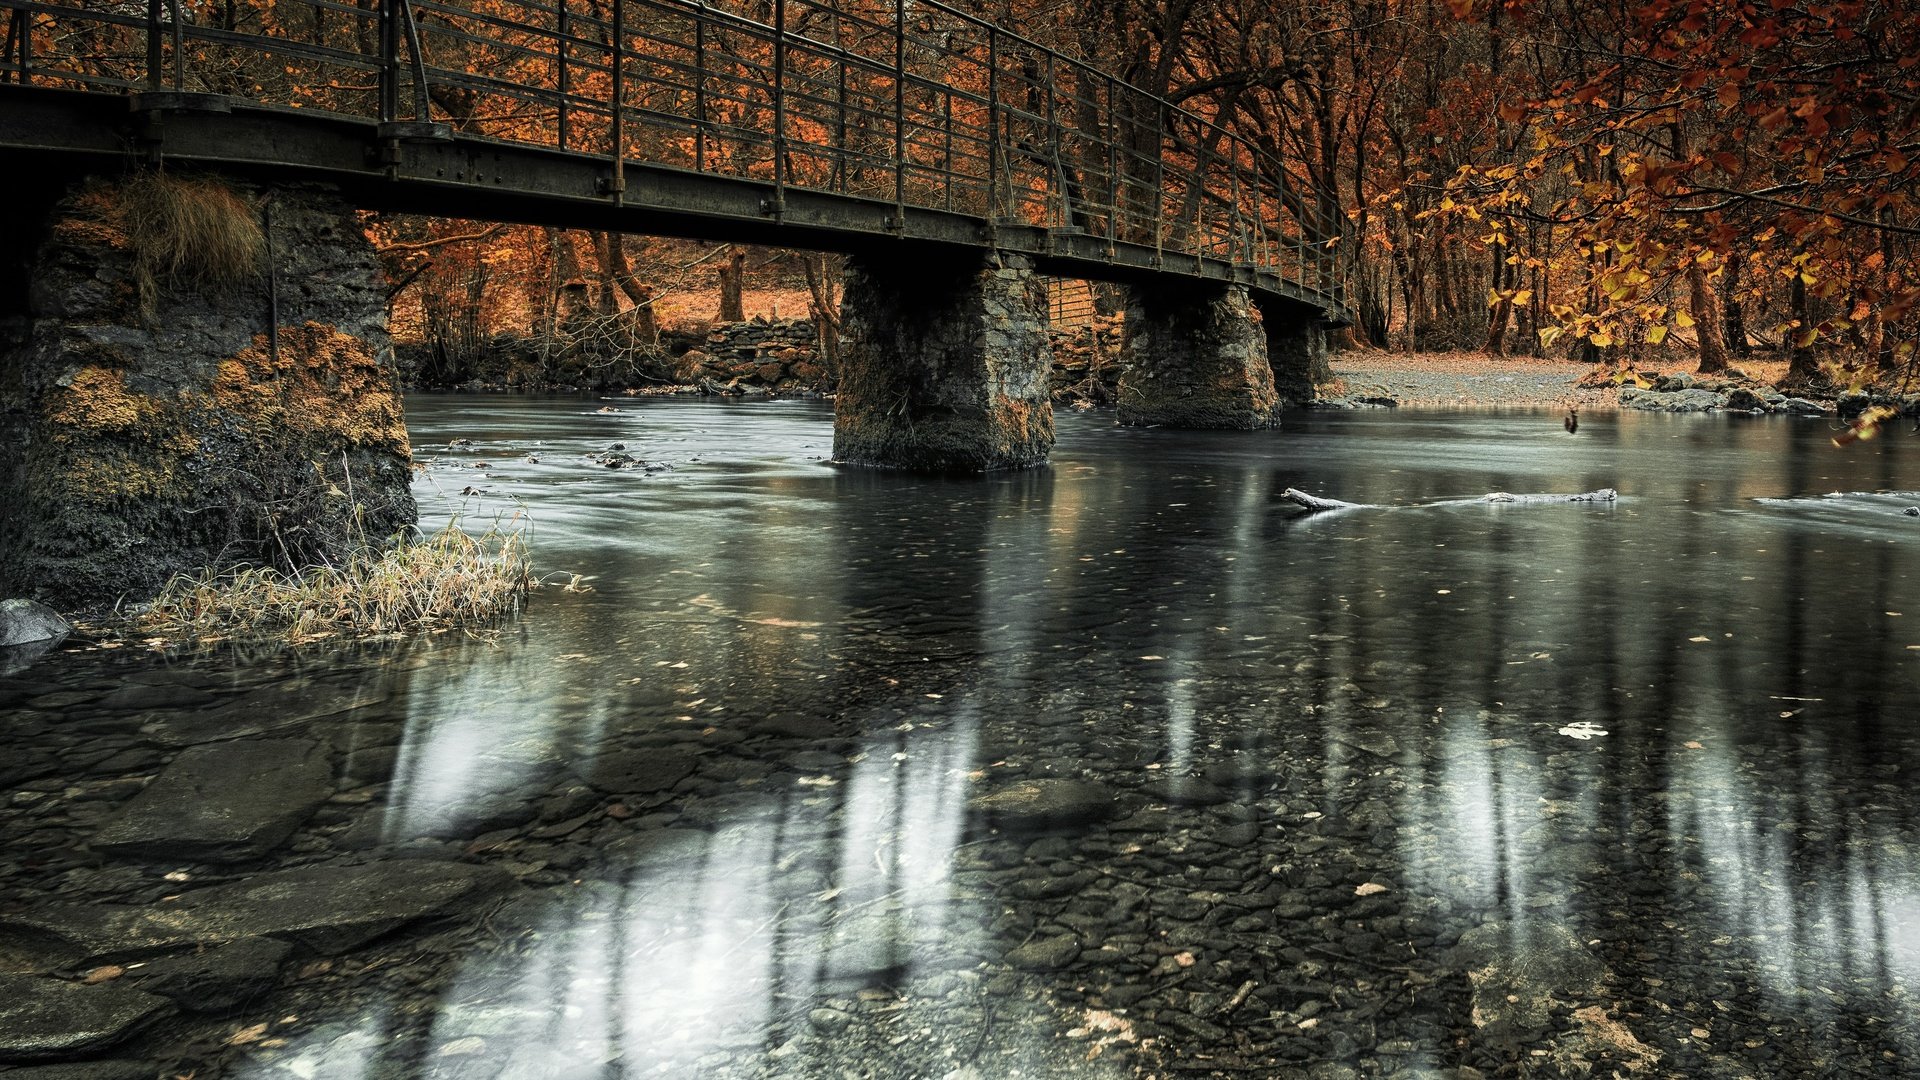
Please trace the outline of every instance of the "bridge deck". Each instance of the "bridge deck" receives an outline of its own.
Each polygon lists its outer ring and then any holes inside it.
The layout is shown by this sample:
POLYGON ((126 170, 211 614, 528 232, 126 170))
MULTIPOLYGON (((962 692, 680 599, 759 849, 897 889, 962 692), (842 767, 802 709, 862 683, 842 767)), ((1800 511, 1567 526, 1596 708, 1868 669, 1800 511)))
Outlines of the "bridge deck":
POLYGON ((8 24, 0 88, 0 153, 16 167, 106 169, 143 157, 337 184, 368 208, 863 253, 996 249, 1024 254, 1054 276, 1144 282, 1185 278, 1240 283, 1307 316, 1345 322, 1326 229, 1287 185, 1282 164, 1241 138, 1081 63, 928 0, 880 21, 807 0, 774 0, 772 26, 686 0, 383 0, 373 11, 331 0, 286 0, 231 16, 235 6, 168 0, 86 4, 0 0, 8 24))

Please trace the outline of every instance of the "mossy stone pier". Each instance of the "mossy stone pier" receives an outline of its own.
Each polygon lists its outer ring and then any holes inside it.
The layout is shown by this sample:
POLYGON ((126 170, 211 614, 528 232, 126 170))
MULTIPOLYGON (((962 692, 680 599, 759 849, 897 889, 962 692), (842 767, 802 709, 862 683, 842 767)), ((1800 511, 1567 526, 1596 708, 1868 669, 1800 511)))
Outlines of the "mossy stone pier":
POLYGON ((408 443, 387 332, 384 281, 353 207, 322 185, 267 186, 166 172, 139 172, 48 187, 6 226, 12 249, 28 256, 0 282, 0 595, 28 595, 71 610, 148 596, 172 574, 233 562, 303 563, 331 555, 357 537, 378 540, 413 521, 408 443))
POLYGON ((837 461, 931 472, 982 472, 1044 464, 1055 439, 1049 392, 1051 357, 1045 289, 1026 258, 1001 252, 982 255, 853 258, 848 265, 842 321, 840 389, 836 401, 834 456, 837 461))
POLYGON ((1266 334, 1244 285, 1195 282, 1131 287, 1128 291, 1117 414, 1122 425, 1217 429, 1255 429, 1273 426, 1279 401, 1269 363, 1266 334))

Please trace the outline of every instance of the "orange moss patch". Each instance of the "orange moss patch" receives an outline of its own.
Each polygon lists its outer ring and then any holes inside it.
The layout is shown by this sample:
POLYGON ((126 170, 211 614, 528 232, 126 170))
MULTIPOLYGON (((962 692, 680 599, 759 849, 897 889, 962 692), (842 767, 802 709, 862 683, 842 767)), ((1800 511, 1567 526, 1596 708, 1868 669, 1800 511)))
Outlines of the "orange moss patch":
POLYGON ((123 499, 149 497, 172 489, 177 483, 180 465, 199 448, 185 421, 188 405, 184 399, 151 397, 128 389, 121 370, 96 365, 81 368, 47 403, 48 442, 60 447, 67 463, 57 472, 66 498, 95 504, 123 499))
MULTIPOLYGON (((130 392, 126 386, 124 372, 95 365, 81 368, 54 397, 47 416, 57 426, 75 431, 98 432, 128 432, 151 426, 164 408, 153 399, 130 392)), ((67 442, 68 433, 55 432, 55 439, 67 442)))
POLYGON ((341 447, 383 447, 407 454, 409 445, 392 371, 379 363, 365 343, 329 325, 312 322, 280 331, 276 358, 265 334, 256 335, 253 345, 221 363, 212 390, 213 406, 244 420, 257 431, 334 441, 341 447))

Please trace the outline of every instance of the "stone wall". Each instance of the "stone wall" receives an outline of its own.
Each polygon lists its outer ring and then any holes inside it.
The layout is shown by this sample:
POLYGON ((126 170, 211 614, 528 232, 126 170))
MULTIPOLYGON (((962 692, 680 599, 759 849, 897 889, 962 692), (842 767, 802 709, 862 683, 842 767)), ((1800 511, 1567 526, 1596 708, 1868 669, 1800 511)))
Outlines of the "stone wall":
POLYGON ((772 390, 825 390, 829 374, 818 358, 818 334, 811 319, 758 319, 715 325, 698 346, 680 355, 674 363, 674 379, 687 385, 750 386, 772 390))
POLYGON ((1110 404, 1117 400, 1124 340, 1124 319, 1117 315, 1094 315, 1088 322, 1053 327, 1050 332, 1053 361, 1051 391, 1054 402, 1084 402, 1100 405, 1110 404))
POLYGON ((975 472, 1043 464, 1053 444, 1053 416, 1048 394, 1051 362, 1045 289, 1025 258, 1003 255, 979 258, 850 259, 846 273, 840 348, 841 378, 836 403, 834 457, 839 461, 929 471, 975 472))
POLYGON ((29 272, 10 281, 26 290, 0 299, 9 332, 0 342, 0 462, 0 595, 28 595, 71 609, 148 596, 172 574, 231 562, 305 563, 336 551, 355 534, 378 540, 414 521, 407 441, 385 322, 385 284, 354 210, 330 192, 313 186, 254 188, 193 179, 174 194, 234 208, 217 227, 256 234, 258 256, 220 276, 196 270, 196 233, 158 234, 171 248, 156 252, 150 197, 129 194, 136 177, 75 185, 23 229, 29 272))

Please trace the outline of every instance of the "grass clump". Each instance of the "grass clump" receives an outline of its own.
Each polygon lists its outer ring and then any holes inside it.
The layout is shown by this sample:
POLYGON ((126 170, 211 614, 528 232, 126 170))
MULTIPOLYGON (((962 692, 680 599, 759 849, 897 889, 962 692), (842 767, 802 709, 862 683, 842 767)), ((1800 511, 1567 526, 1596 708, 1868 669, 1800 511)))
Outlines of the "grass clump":
POLYGON ((218 180, 204 177, 183 177, 161 172, 142 172, 126 180, 119 191, 119 222, 135 258, 141 309, 151 315, 158 297, 160 281, 215 289, 239 284, 258 272, 267 241, 255 208, 242 194, 218 180))
POLYGON ((294 645, 337 637, 361 637, 489 625, 519 610, 529 589, 536 585, 522 532, 495 526, 478 535, 468 534, 456 521, 429 535, 383 547, 363 543, 337 565, 319 565, 288 574, 267 566, 175 576, 132 622, 132 629, 171 641, 193 640, 203 644, 234 637, 283 637, 294 645))

